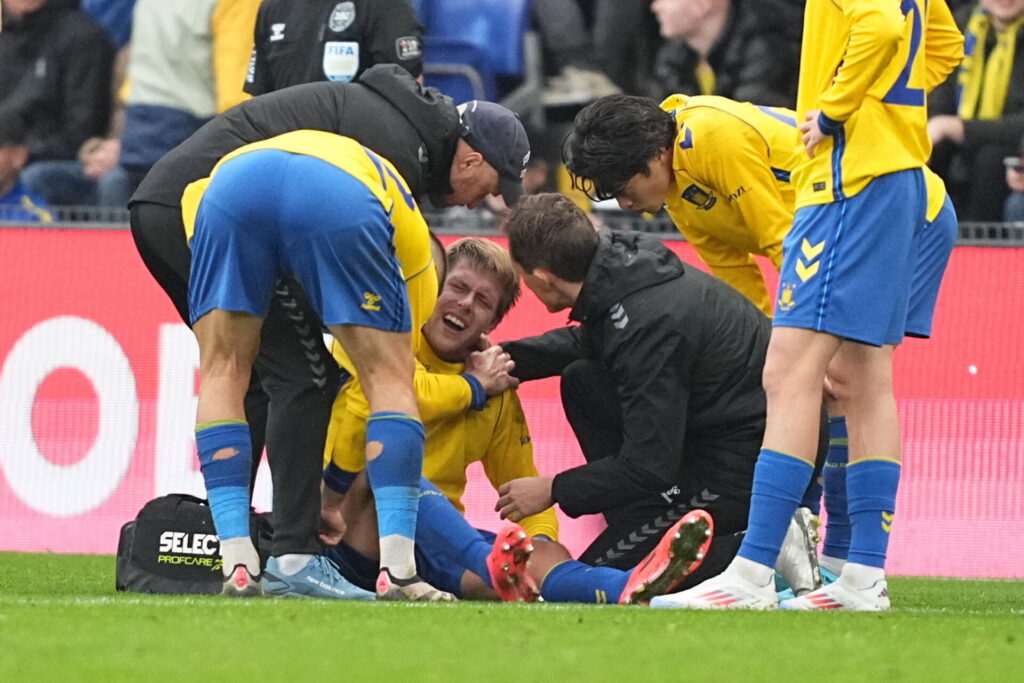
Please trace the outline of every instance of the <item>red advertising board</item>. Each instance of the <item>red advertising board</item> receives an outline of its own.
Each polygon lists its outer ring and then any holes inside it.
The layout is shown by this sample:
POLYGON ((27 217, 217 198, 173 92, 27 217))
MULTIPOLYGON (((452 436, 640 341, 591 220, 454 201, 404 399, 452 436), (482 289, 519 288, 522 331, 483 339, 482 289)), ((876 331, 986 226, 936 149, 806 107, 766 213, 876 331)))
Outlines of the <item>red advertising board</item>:
MULTIPOLYGON (((191 335, 142 265, 126 231, 0 228, 0 550, 113 553, 120 528, 150 497, 173 491, 203 494, 192 437, 198 355, 191 335)), ((905 463, 888 569, 894 574, 1024 578, 1024 403, 1024 249, 958 248, 954 253, 939 302, 932 341, 909 340, 897 353, 896 383, 902 421, 905 463)), ((557 382, 547 380, 524 385, 521 391, 542 473, 554 473, 583 461, 559 405, 557 382)), ((528 292, 493 336, 497 341, 539 333, 566 322, 564 314, 549 315, 528 292)), ((468 515, 479 527, 496 528, 495 495, 478 470, 466 494, 468 515)), ((570 520, 562 517, 562 539, 577 552, 601 526, 597 519, 570 520)), ((262 475, 255 502, 266 508, 271 496, 262 475)), ((689 244, 671 244, 685 261, 697 262, 689 244)))

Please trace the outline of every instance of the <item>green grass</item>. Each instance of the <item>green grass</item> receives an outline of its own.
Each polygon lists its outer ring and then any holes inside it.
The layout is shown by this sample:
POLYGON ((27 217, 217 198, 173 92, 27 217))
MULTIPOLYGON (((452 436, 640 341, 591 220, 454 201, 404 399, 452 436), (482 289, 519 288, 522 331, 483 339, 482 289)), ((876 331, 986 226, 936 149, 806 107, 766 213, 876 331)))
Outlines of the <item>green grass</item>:
POLYGON ((445 605, 368 603, 119 594, 113 590, 113 557, 0 553, 0 681, 155 680, 200 681, 243 680, 259 683, 282 680, 406 681, 604 681, 761 680, 830 682, 839 680, 1020 681, 1024 665, 1024 582, 894 578, 889 583, 897 607, 886 614, 706 613, 611 606, 513 605, 468 602, 445 605))

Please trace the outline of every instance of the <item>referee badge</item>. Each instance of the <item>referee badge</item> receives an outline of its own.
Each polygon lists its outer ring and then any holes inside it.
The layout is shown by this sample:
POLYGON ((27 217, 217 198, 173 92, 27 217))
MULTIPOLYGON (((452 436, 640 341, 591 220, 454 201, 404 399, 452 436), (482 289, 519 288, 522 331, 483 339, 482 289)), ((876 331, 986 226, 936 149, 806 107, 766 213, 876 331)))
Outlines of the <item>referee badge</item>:
POLYGON ((328 26, 331 31, 338 32, 344 31, 351 26, 354 21, 356 16, 354 3, 350 1, 344 1, 337 4, 331 12, 328 22, 328 26))

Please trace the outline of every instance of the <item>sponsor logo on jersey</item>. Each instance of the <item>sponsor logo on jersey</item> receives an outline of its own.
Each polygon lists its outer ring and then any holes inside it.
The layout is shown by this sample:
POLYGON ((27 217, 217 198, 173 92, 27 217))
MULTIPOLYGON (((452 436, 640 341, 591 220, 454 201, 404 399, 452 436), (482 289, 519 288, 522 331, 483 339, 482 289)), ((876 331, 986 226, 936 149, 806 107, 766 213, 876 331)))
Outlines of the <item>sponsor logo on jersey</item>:
POLYGON ((364 292, 363 296, 365 301, 361 305, 362 309, 370 311, 381 311, 380 302, 382 297, 370 292, 364 292))
POLYGON ((777 303, 777 308, 781 311, 788 311, 792 309, 795 304, 793 297, 793 294, 795 290, 795 284, 789 283, 782 283, 780 290, 780 294, 777 303))
POLYGON ((275 23, 271 25, 271 34, 269 38, 269 42, 275 42, 283 40, 285 36, 286 23, 275 23))
POLYGON ((730 203, 734 201, 747 192, 746 186, 741 186, 733 192, 727 195, 727 199, 730 203))
POLYGON ((704 190, 695 184, 691 184, 682 192, 681 197, 687 201, 697 206, 698 210, 709 210, 716 204, 717 198, 712 194, 704 190))
POLYGON ((328 22, 328 27, 331 31, 338 32, 342 32, 351 26, 355 19, 356 15, 354 3, 350 1, 345 1, 337 4, 331 12, 328 22))
POLYGON ((405 36, 397 39, 395 43, 396 53, 399 60, 407 60, 422 57, 422 47, 419 38, 415 36, 405 36))
POLYGON ((812 187, 813 191, 817 192, 826 190, 826 182, 815 182, 812 187))

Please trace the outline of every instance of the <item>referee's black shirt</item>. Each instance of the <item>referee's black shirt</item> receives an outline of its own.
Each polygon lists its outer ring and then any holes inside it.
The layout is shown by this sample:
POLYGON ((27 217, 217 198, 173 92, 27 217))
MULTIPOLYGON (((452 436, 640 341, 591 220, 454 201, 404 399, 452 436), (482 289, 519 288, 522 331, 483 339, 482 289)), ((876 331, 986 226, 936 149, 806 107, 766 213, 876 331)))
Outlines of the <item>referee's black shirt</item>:
POLYGON ((342 82, 354 81, 367 69, 375 64, 396 63, 418 78, 422 71, 422 28, 408 0, 269 0, 264 0, 259 9, 254 36, 254 48, 244 88, 247 93, 258 95, 300 84, 327 80, 342 82))

